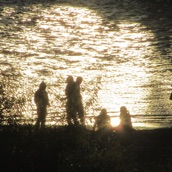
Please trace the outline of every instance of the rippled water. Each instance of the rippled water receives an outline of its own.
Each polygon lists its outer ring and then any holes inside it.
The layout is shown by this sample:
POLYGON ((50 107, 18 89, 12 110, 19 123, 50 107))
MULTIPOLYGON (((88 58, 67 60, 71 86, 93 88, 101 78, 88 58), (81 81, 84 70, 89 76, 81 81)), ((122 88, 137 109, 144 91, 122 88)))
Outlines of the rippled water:
POLYGON ((33 100, 33 95, 42 79, 48 84, 48 90, 51 106, 48 110, 48 121, 56 125, 59 116, 64 118, 65 110, 64 106, 65 102, 60 99, 64 97, 65 82, 66 78, 69 74, 75 76, 82 76, 84 79, 82 86, 83 101, 86 112, 86 116, 95 116, 99 114, 101 108, 106 108, 112 120, 113 126, 118 125, 119 121, 119 108, 124 105, 128 108, 132 116, 133 126, 136 128, 149 128, 168 127, 172 125, 172 103, 169 99, 169 95, 172 90, 171 84, 172 60, 172 17, 169 6, 161 7, 159 5, 153 6, 152 4, 135 1, 102 1, 98 0, 86 1, 82 0, 78 1, 64 1, 44 4, 39 3, 23 5, 1 5, 0 10, 0 60, 1 78, 11 86, 11 94, 15 92, 18 96, 24 96, 27 100, 25 105, 22 110, 23 114, 33 120, 36 116, 35 106, 33 100))

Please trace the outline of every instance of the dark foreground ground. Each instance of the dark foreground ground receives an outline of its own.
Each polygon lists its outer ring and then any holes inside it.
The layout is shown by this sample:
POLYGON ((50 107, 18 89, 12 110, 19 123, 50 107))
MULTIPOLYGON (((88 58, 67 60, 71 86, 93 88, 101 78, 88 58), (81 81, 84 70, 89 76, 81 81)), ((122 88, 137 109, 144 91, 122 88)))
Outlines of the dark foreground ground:
POLYGON ((70 127, 66 126, 60 127, 52 127, 39 130, 35 130, 33 126, 0 126, 0 154, 1 158, 0 163, 0 171, 5 172, 5 171, 32 172, 46 171, 53 172, 97 172, 172 172, 172 129, 142 130, 133 131, 132 133, 101 132, 92 131, 80 126, 76 127, 70 127))

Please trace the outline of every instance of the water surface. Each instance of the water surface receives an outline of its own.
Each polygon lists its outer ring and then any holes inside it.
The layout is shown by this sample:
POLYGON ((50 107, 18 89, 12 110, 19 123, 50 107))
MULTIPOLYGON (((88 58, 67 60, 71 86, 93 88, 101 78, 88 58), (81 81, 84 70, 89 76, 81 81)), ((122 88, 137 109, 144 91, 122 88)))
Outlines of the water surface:
POLYGON ((58 2, 42 4, 37 3, 26 5, 15 4, 1 6, 0 17, 0 66, 2 79, 8 84, 9 90, 8 94, 26 98, 26 103, 21 110, 26 119, 36 119, 36 114, 35 105, 33 101, 33 95, 42 79, 46 82, 51 104, 48 110, 48 116, 47 123, 58 124, 60 116, 60 122, 65 123, 65 101, 61 99, 65 96, 64 91, 66 85, 65 81, 68 75, 78 76, 82 76, 84 80, 81 89, 83 97, 83 101, 87 117, 93 117, 99 114, 101 108, 106 108, 114 126, 118 125, 119 121, 119 112, 120 106, 126 106, 132 115, 133 126, 138 129, 145 128, 171 127, 172 123, 172 103, 169 99, 169 95, 172 90, 171 84, 172 60, 172 23, 170 9, 168 6, 163 7, 137 1, 102 1, 68 1, 58 3, 58 2))

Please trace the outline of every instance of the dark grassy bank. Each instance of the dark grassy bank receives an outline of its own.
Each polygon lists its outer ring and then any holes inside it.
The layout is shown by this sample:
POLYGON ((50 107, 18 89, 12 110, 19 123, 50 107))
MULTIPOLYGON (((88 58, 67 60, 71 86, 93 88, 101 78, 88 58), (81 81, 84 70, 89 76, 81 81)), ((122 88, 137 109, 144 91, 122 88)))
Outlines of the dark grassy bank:
POLYGON ((30 171, 28 172, 37 171, 58 171, 64 172, 68 171, 73 172, 81 171, 87 172, 85 171, 129 172, 139 171, 139 172, 172 171, 172 129, 147 130, 135 131, 131 133, 125 134, 113 132, 107 132, 105 131, 101 133, 89 130, 81 126, 75 127, 70 127, 66 126, 60 127, 51 127, 39 130, 35 130, 33 126, 30 125, 26 126, 0 126, 0 146, 1 160, 0 171, 30 171))

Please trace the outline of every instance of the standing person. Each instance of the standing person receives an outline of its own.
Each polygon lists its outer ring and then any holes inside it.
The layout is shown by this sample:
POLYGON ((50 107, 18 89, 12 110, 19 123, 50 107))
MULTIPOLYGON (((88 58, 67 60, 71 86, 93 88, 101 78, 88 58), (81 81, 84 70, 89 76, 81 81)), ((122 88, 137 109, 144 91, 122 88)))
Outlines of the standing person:
POLYGON ((94 129, 100 131, 105 130, 109 130, 111 127, 110 121, 110 117, 107 113, 107 110, 106 109, 102 109, 100 113, 96 118, 94 126, 94 129))
POLYGON ((132 126, 131 117, 129 112, 125 106, 121 106, 120 109, 120 128, 124 131, 128 131, 132 130, 132 126))
POLYGON ((49 101, 48 94, 46 90, 46 84, 42 81, 39 86, 39 89, 35 92, 34 97, 34 101, 37 107, 37 113, 38 117, 36 122, 36 126, 39 128, 40 126, 41 128, 45 127, 46 118, 47 112, 47 106, 49 105, 49 101))
POLYGON ((67 121, 68 125, 71 125, 73 121, 74 124, 78 124, 78 122, 76 116, 76 111, 75 104, 74 93, 76 85, 74 81, 73 76, 69 75, 66 80, 67 84, 65 90, 66 100, 67 98, 66 105, 67 121))
POLYGON ((83 104, 82 101, 82 96, 80 90, 80 86, 83 80, 83 78, 79 76, 79 77, 76 78, 75 86, 74 99, 76 111, 76 115, 80 118, 80 121, 82 125, 85 125, 84 110, 83 104))

